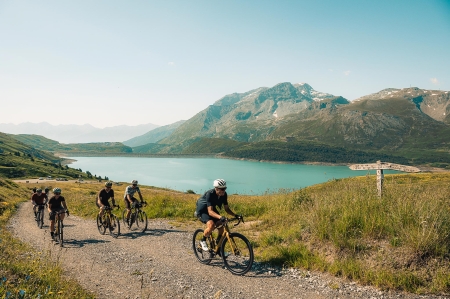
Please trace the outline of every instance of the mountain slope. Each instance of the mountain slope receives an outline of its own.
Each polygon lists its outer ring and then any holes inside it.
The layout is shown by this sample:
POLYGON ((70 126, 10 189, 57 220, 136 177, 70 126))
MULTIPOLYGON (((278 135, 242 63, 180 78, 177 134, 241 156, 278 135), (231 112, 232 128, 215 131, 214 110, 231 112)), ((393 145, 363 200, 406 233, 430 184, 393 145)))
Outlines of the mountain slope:
POLYGON ((151 143, 155 143, 171 135, 173 131, 185 122, 185 120, 182 120, 175 123, 168 125, 159 127, 152 130, 144 134, 130 139, 123 142, 123 144, 131 147, 135 147, 151 143))

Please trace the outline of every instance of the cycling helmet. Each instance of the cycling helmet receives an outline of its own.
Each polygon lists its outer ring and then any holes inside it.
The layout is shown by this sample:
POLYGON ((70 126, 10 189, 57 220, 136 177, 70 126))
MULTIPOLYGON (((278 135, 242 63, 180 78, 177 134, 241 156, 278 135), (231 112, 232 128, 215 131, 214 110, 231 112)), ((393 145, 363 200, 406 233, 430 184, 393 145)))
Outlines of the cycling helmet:
POLYGON ((36 192, 42 192, 42 190, 43 189, 40 188, 36 189, 36 192))
POLYGON ((133 185, 137 185, 138 183, 138 181, 136 180, 132 180, 131 183, 133 185))
POLYGON ((49 188, 47 187, 43 190, 46 192, 50 191, 49 190, 49 188))
POLYGON ((226 181, 222 179, 216 179, 213 184, 214 187, 217 188, 226 188, 226 181))
POLYGON ((112 182, 106 182, 105 185, 107 187, 112 187, 112 182))
POLYGON ((59 188, 54 188, 53 191, 53 193, 61 193, 61 189, 59 188))

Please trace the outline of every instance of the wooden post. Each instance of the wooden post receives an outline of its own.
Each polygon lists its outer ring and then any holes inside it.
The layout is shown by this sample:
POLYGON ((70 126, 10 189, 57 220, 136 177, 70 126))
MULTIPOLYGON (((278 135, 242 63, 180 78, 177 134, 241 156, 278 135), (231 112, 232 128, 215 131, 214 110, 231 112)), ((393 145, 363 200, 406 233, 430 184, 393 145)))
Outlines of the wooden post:
POLYGON ((397 164, 385 162, 377 161, 376 163, 370 164, 356 164, 348 166, 352 170, 377 170, 377 186, 378 196, 381 197, 382 195, 382 191, 384 179, 383 169, 389 169, 401 171, 406 172, 420 172, 420 169, 415 167, 397 164))

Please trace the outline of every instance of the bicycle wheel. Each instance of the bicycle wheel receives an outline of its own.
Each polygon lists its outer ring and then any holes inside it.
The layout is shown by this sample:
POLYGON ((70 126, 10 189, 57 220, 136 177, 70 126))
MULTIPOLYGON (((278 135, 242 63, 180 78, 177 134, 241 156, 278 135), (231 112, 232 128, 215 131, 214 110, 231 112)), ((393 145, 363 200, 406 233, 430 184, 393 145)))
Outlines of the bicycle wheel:
POLYGON ((117 238, 120 234, 120 222, 117 216, 111 214, 109 218, 109 222, 110 222, 108 226, 109 228, 109 232, 112 237, 117 238))
POLYGON ((225 238, 221 246, 220 252, 226 268, 232 273, 236 275, 242 275, 246 273, 251 269, 254 258, 252 246, 247 238, 241 234, 237 233, 230 233, 228 238, 225 238))
POLYGON ((42 209, 44 208, 40 209, 38 215, 38 219, 40 219, 39 224, 39 228, 43 229, 42 228, 44 223, 44 209, 42 209))
POLYGON ((59 220, 58 223, 58 233, 57 237, 58 241, 60 247, 63 247, 63 224, 62 220, 59 220))
POLYGON ((97 227, 100 234, 104 235, 106 230, 106 228, 102 223, 102 221, 100 215, 97 215, 97 227))
POLYGON ((135 220, 136 224, 137 227, 139 228, 141 232, 145 232, 147 228, 148 224, 147 216, 145 212, 140 210, 137 212, 137 216, 135 220))
POLYGON ((38 209, 35 220, 36 220, 37 226, 40 228, 42 228, 41 217, 42 212, 41 211, 38 207, 38 209))
POLYGON ((209 251, 204 251, 201 246, 200 241, 202 240, 203 234, 203 229, 198 229, 194 232, 193 237, 193 239, 192 248, 196 257, 199 261, 200 262, 204 264, 208 264, 211 262, 212 258, 212 253, 209 251))
POLYGON ((122 213, 122 217, 123 225, 129 229, 132 227, 128 224, 126 216, 127 214, 127 209, 124 209, 122 213))

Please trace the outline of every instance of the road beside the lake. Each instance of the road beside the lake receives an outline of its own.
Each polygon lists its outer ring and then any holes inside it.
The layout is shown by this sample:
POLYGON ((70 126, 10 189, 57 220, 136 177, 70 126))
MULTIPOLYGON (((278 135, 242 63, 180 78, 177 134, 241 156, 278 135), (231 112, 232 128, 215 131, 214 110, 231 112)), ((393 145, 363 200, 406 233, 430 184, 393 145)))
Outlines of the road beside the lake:
POLYGON ((235 276, 225 269, 221 260, 215 259, 208 265, 200 264, 196 259, 191 248, 193 228, 179 228, 172 226, 167 220, 150 220, 148 232, 142 233, 121 227, 122 234, 117 240, 108 235, 100 235, 94 220, 87 220, 71 215, 64 220, 64 248, 60 247, 50 240, 48 216, 47 212, 43 229, 38 228, 33 216, 31 202, 25 202, 8 224, 8 228, 18 239, 30 244, 40 252, 47 253, 60 262, 67 275, 77 280, 84 288, 93 292, 97 298, 255 298, 412 298, 441 298, 437 296, 421 296, 394 292, 389 293, 323 274, 293 269, 280 269, 259 263, 255 263, 251 271, 244 276, 235 276))

